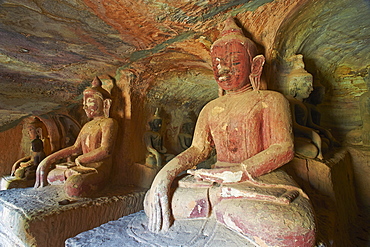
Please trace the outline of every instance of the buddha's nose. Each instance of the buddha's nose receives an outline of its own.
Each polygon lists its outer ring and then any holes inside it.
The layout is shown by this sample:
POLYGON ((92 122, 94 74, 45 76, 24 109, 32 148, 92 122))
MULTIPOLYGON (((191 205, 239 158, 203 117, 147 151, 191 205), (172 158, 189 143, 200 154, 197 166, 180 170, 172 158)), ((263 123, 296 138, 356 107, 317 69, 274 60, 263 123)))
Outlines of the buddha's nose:
POLYGON ((227 66, 220 66, 219 73, 220 75, 229 73, 230 72, 230 68, 227 66))

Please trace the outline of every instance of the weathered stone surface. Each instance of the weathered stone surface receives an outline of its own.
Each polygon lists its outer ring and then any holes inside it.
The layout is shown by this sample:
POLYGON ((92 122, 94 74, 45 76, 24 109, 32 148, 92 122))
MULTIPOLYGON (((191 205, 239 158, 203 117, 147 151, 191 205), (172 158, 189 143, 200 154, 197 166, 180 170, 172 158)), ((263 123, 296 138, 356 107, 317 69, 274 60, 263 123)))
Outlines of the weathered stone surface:
POLYGON ((132 187, 120 188, 112 188, 108 191, 104 191, 100 197, 86 199, 72 200, 66 196, 61 186, 50 186, 35 190, 33 188, 19 189, 12 189, 4 191, 0 191, 0 246, 19 246, 23 247, 34 246, 47 247, 51 246, 62 247, 66 239, 84 231, 86 231, 107 222, 138 211, 142 209, 142 204, 144 196, 144 191, 132 187))
POLYGON ((208 220, 176 221, 167 233, 153 233, 148 230, 147 223, 147 219, 144 212, 143 211, 121 218, 80 234, 72 238, 66 240, 66 247, 83 247, 116 246, 129 246, 133 247, 156 246, 167 246, 200 247, 207 246, 254 247, 255 243, 244 238, 211 219, 208 220))

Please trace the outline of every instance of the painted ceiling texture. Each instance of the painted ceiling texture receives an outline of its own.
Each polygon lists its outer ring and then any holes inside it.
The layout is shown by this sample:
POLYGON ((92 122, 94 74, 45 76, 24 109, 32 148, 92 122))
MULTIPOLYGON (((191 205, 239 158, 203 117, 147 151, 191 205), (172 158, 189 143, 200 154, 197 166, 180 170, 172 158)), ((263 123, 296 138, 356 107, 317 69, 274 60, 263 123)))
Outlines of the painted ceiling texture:
MULTIPOLYGON (((148 96, 168 92, 174 101, 202 102, 217 88, 212 83, 212 73, 210 65, 209 48, 221 30, 224 20, 230 16, 234 16, 247 35, 257 43, 266 57, 266 71, 274 72, 284 58, 290 54, 303 54, 307 70, 326 87, 327 95, 322 107, 327 113, 323 120, 329 127, 338 128, 338 121, 342 130, 350 129, 360 124, 357 102, 360 95, 367 91, 366 82, 370 64, 370 0, 364 0, 236 0, 232 1, 226 0, 101 0, 0 0, 0 130, 4 130, 15 124, 23 117, 33 114, 43 114, 79 102, 82 91, 94 77, 108 75, 115 78, 118 68, 130 68, 135 64, 136 69, 140 71, 142 84, 151 83, 150 78, 154 76, 160 78, 163 73, 172 73, 172 82, 177 74, 179 78, 187 73, 194 73, 188 78, 198 78, 194 83, 198 83, 204 90, 194 90, 189 83, 170 83, 164 78, 155 86, 155 90, 147 91, 148 96)), ((270 73, 267 77, 269 87, 274 88, 274 74, 270 73)))

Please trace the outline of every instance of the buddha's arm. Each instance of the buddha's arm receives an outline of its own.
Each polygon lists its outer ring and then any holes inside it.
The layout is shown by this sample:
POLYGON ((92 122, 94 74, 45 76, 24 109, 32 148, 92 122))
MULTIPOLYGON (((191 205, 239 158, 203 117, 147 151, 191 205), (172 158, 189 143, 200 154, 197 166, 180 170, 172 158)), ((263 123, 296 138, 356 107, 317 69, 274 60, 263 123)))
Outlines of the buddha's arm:
POLYGON ((118 127, 117 123, 114 119, 110 118, 107 118, 101 128, 102 130, 101 144, 100 147, 93 150, 87 153, 85 153, 77 157, 75 161, 77 165, 81 165, 90 163, 94 162, 98 162, 111 156, 113 151, 115 141, 117 134, 118 127))
POLYGON ((69 147, 60 150, 48 156, 41 161, 37 168, 36 173, 36 181, 34 187, 34 188, 43 187, 47 185, 47 175, 51 168, 51 165, 60 160, 68 157, 77 155, 81 153, 82 153, 80 133, 75 143, 75 144, 69 147))
POLYGON ((264 122, 262 127, 265 134, 264 140, 266 147, 263 151, 242 162, 243 169, 250 177, 257 177, 263 175, 280 167, 290 161, 294 156, 294 149, 291 118, 289 106, 289 102, 282 95, 278 94, 269 102, 267 102, 268 107, 264 111, 264 122))
POLYGON ((18 160, 13 164, 11 172, 11 176, 13 176, 15 172, 19 167, 21 162, 27 162, 31 160, 32 158, 32 156, 28 156, 24 157, 18 160))
POLYGON ((149 191, 146 197, 144 206, 148 216, 149 220, 148 226, 150 231, 157 232, 161 230, 167 231, 170 226, 170 219, 171 211, 169 205, 169 192, 172 182, 179 173, 194 166, 207 158, 212 149, 210 143, 210 132, 208 128, 207 118, 204 116, 207 114, 202 111, 198 119, 192 146, 174 158, 162 168, 155 178, 149 191))

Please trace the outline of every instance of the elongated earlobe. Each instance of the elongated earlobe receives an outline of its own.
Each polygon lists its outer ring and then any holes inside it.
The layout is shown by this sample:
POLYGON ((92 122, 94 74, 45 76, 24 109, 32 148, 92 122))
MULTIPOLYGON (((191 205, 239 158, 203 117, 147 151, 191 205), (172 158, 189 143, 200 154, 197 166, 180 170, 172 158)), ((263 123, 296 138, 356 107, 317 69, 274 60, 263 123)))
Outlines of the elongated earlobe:
POLYGON ((107 117, 108 119, 109 115, 110 109, 112 102, 112 100, 110 99, 105 99, 103 102, 104 106, 103 106, 104 108, 103 109, 105 117, 107 117))
POLYGON ((254 90, 259 90, 260 88, 260 80, 264 63, 265 63, 265 57, 262 55, 258 55, 253 58, 252 63, 251 69, 251 73, 249 77, 251 83, 254 90))

